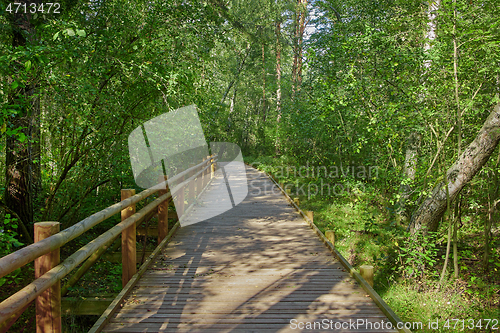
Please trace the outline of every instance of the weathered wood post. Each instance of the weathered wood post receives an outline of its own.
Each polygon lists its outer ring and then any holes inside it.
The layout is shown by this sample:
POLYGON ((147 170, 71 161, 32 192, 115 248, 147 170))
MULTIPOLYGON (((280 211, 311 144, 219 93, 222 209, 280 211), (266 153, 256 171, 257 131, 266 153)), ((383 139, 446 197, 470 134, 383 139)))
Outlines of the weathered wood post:
MULTIPOLYGON (((163 239, 168 235, 168 209, 171 198, 169 198, 164 201, 158 205, 157 210, 158 208, 158 244, 160 244, 163 239)), ((158 195, 161 196, 167 193, 169 189, 167 183, 165 184, 166 188, 165 190, 160 190, 158 195)), ((165 182, 167 181, 167 177, 163 177, 165 182)))
MULTIPOLYGON (((195 198, 196 198, 195 189, 196 178, 194 179, 193 179, 189 182, 188 195, 188 206, 192 204, 195 198)), ((196 174, 196 170, 195 170, 191 172, 190 172, 188 177, 191 177, 195 175, 196 174)), ((190 168, 194 166, 194 164, 192 164, 191 163, 190 168)))
MULTIPOLYGON (((178 205, 176 206, 178 219, 179 219, 182 217, 184 210, 185 190, 185 186, 183 185, 177 192, 177 203, 178 205)), ((184 176, 177 182, 181 183, 183 182, 185 177, 184 176)))
MULTIPOLYGON (((206 180, 206 170, 203 170, 200 176, 201 180, 201 189, 202 191, 205 186, 206 180)), ((203 162, 201 169, 204 169, 206 166, 207 160, 208 159, 204 157, 203 160, 204 164, 203 162)))
POLYGON ((312 221, 310 222, 314 222, 314 215, 313 211, 306 211, 306 216, 312 221))
POLYGON ((332 244, 332 246, 335 246, 335 236, 334 231, 330 230, 328 230, 325 232, 325 236, 332 244))
MULTIPOLYGON (((196 181, 196 196, 194 197, 199 197, 197 196, 201 193, 203 186, 203 176, 204 172, 202 172, 197 176, 196 181)), ((203 163, 200 169, 195 172, 198 173, 202 170, 204 166, 203 163)))
POLYGON ((214 155, 211 155, 211 178, 213 178, 214 177, 215 169, 214 155))
POLYGON ((361 265, 360 268, 360 274, 370 285, 373 289, 374 281, 373 279, 374 275, 374 267, 370 265, 361 265))
MULTIPOLYGON (((207 186, 208 182, 209 182, 210 176, 211 167, 208 167, 205 171, 205 175, 204 180, 205 178, 204 187, 207 186)), ((209 156, 207 156, 206 162, 207 160, 207 165, 205 166, 210 166, 211 164, 211 157, 209 156)))
MULTIPOLYGON (((134 223, 122 232, 122 287, 125 287, 129 281, 136 272, 136 224, 134 223)), ((121 211, 121 220, 123 221, 134 214, 135 214, 136 210, 135 204, 126 208, 121 211)), ((135 189, 121 189, 121 199, 122 201, 134 195, 135 195, 135 189)))
MULTIPOLYGON (((53 286, 44 291, 41 295, 36 298, 36 333, 59 333, 62 331, 61 316, 61 291, 60 280, 53 286)), ((60 250, 59 248, 35 259, 35 279, 37 279, 54 267, 60 263, 60 250)), ((34 242, 38 242, 55 234, 60 231, 60 222, 41 222, 34 225, 34 242)))

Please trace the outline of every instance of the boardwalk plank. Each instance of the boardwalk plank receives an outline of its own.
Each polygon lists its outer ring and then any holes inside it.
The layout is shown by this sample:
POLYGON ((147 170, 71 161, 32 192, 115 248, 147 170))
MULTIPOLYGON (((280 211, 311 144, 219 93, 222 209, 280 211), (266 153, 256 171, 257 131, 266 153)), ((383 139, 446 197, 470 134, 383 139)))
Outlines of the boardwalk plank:
MULTIPOLYGON (((145 313, 138 313, 134 311, 132 312, 120 312, 116 317, 116 319, 123 318, 194 318, 200 318, 199 313, 182 313, 182 314, 166 312, 165 313, 159 312, 153 314, 145 313)), ((288 316, 293 315, 304 315, 308 313, 302 309, 292 310, 286 309, 288 310, 282 310, 256 315, 248 311, 244 312, 232 313, 230 318, 274 318, 278 315, 288 316)), ((357 318, 366 316, 371 317, 380 316, 375 306, 372 309, 368 308, 364 309, 362 313, 358 313, 352 314, 352 311, 348 309, 334 310, 327 313, 332 316, 335 315, 336 320, 340 320, 339 318, 347 317, 347 319, 355 317, 357 318)), ((203 318, 220 318, 220 313, 204 313, 203 318)))
MULTIPOLYGON (((165 332, 169 331, 184 332, 250 332, 254 333, 267 332, 296 332, 302 330, 292 329, 289 324, 257 324, 253 323, 233 324, 214 324, 210 325, 204 324, 192 324, 188 323, 184 324, 178 323, 172 323, 167 320, 162 323, 144 323, 139 326, 133 323, 113 323, 107 326, 103 332, 118 332, 125 333, 148 332, 165 332)), ((368 333, 379 332, 383 333, 394 332, 394 330, 375 330, 372 328, 366 328, 363 324, 360 329, 345 329, 335 330, 335 332, 349 332, 368 333)), ((327 330, 321 328, 321 320, 318 320, 319 323, 316 330, 303 330, 309 332, 324 332, 327 330)))

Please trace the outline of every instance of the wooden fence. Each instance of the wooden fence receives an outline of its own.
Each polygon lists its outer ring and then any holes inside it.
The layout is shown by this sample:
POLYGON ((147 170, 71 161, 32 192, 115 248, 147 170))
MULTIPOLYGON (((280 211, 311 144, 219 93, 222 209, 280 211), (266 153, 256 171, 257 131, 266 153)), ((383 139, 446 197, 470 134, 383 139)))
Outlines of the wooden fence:
MULTIPOLYGON (((159 186, 145 190, 138 194, 132 189, 121 190, 121 201, 90 216, 63 231, 59 231, 59 222, 45 222, 35 223, 35 243, 25 247, 0 259, 0 278, 35 260, 35 280, 19 291, 0 303, 0 333, 6 332, 15 322, 32 301, 36 301, 36 322, 37 332, 61 332, 61 298, 88 270, 121 235, 122 261, 122 286, 125 286, 136 272, 136 226, 158 215, 158 244, 168 235, 168 210, 169 202, 174 196, 179 204, 176 213, 181 217, 191 209, 199 196, 209 184, 214 174, 217 155, 212 155, 195 165, 169 179, 170 190, 165 179, 159 180, 159 186), (60 263, 59 253, 62 246, 120 211, 122 221, 84 246, 60 263), (139 211, 135 211, 136 204, 158 192, 158 197, 139 211), (85 261, 85 262, 69 279, 61 289, 60 280, 85 261)), ((175 228, 179 225, 178 221, 175 228)))

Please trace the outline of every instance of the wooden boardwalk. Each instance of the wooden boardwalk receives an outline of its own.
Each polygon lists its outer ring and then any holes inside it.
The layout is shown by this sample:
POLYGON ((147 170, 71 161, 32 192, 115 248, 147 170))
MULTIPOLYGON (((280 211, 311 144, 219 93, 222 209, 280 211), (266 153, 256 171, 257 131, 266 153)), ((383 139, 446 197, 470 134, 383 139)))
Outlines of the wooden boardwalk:
MULTIPOLYGON (((370 328, 370 324, 352 325, 368 321, 388 323, 388 319, 366 293, 346 271, 295 210, 290 205, 265 174, 248 167, 249 194, 243 202, 230 211, 205 221, 181 228, 137 283, 118 312, 113 315, 103 332, 349 332, 396 332, 396 330, 370 328), (315 321, 317 326, 313 329, 299 329, 304 325, 314 325, 315 321)), ((204 195, 211 195, 210 188, 204 195)))

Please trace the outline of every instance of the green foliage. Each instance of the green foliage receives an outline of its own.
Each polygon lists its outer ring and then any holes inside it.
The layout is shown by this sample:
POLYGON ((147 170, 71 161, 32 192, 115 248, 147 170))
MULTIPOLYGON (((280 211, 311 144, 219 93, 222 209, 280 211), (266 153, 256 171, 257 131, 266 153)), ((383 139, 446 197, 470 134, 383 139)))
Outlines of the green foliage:
MULTIPOLYGON (((0 226, 0 257, 2 257, 13 252, 23 245, 23 243, 19 242, 17 237, 20 235, 14 230, 18 228, 17 220, 16 218, 12 218, 10 214, 5 214, 3 222, 0 226)), ((18 282, 20 278, 21 269, 19 268, 4 277, 0 278, 0 286, 4 285, 5 283, 9 284, 18 282)))
POLYGON ((112 276, 110 285, 109 286, 110 290, 114 292, 120 292, 122 288, 121 282, 122 274, 122 269, 121 265, 116 265, 111 268, 109 272, 112 276))
POLYGON ((397 259, 399 266, 396 271, 404 277, 408 279, 422 279, 426 277, 436 277, 437 273, 435 269, 437 258, 436 234, 430 232, 426 234, 421 233, 413 234, 413 235, 408 232, 404 232, 399 239, 400 245, 397 240, 395 244, 399 255, 397 259))

